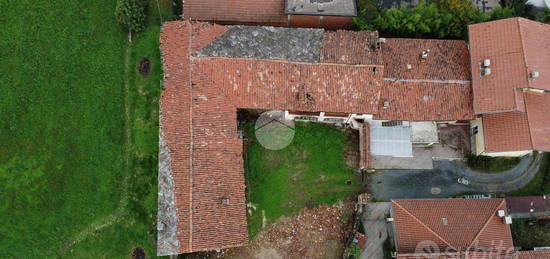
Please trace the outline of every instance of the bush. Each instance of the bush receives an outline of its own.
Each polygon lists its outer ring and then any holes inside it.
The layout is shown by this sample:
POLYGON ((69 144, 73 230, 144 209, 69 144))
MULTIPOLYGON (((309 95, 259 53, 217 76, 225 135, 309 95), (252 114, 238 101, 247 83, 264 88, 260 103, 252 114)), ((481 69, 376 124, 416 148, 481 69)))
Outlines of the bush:
POLYGON ((550 8, 546 8, 548 9, 545 9, 537 15, 537 21, 548 24, 550 24, 550 8))
POLYGON ((494 157, 479 155, 481 156, 469 155, 467 159, 467 163, 469 167, 475 170, 478 170, 486 172, 500 172, 508 170, 516 166, 520 162, 521 158, 513 157, 494 157))
POLYGON ((512 8, 497 8, 489 13, 484 13, 473 7, 470 1, 466 0, 440 0, 430 4, 423 2, 412 8, 406 5, 397 8, 380 10, 373 0, 363 0, 359 5, 359 16, 353 19, 354 28, 360 30, 377 30, 385 36, 413 37, 420 38, 442 38, 465 39, 467 36, 467 25, 488 21, 513 17, 517 14, 512 8))
POLYGON ((132 32, 139 32, 145 29, 146 23, 146 7, 148 3, 148 0, 118 0, 115 10, 115 15, 119 24, 123 26, 126 29, 132 32))

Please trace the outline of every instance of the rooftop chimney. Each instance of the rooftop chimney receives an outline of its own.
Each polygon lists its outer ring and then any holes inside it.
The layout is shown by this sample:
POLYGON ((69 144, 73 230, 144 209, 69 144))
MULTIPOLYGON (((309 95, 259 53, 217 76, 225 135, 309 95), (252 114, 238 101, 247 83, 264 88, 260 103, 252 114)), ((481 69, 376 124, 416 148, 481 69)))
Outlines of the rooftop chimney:
POLYGON ((430 51, 430 49, 425 50, 427 51, 422 51, 421 56, 422 59, 427 59, 428 55, 430 51))
POLYGON ((481 76, 483 77, 491 74, 491 69, 489 68, 484 68, 482 71, 482 72, 481 76))
POLYGON ((509 225, 512 224, 512 220, 511 216, 505 216, 504 219, 505 223, 509 225))
POLYGON ((535 71, 534 71, 530 73, 530 78, 533 79, 538 78, 539 76, 539 72, 535 71))
POLYGON ((506 216, 505 214, 505 211, 503 210, 498 210, 498 215, 501 219, 502 218, 506 216))
POLYGON ((389 108, 390 102, 386 100, 385 102, 384 100, 383 107, 385 109, 389 108))
POLYGON ((489 67, 491 63, 490 59, 485 59, 483 62, 483 67, 489 67))

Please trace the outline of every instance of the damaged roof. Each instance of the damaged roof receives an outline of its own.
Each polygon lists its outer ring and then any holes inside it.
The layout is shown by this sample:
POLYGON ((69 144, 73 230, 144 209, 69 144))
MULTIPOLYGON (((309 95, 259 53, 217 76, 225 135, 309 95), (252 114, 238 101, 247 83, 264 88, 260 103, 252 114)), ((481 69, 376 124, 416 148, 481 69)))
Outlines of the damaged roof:
POLYGON ((342 16, 357 16, 356 0, 286 0, 285 10, 287 14, 310 15, 342 16))
MULTIPOLYGON (((165 255, 227 248, 247 244, 246 202, 242 152, 243 144, 237 133, 237 108, 373 114, 406 120, 461 120, 473 118, 472 107, 455 96, 469 97, 471 90, 465 77, 454 77, 468 72, 448 71, 445 77, 451 81, 440 80, 441 74, 425 74, 428 78, 409 79, 394 71, 391 81, 385 78, 384 54, 384 45, 378 45, 377 33, 344 31, 333 32, 311 29, 281 29, 238 26, 230 27, 186 20, 167 23, 162 27, 161 48, 163 54, 164 78, 160 104, 160 125, 163 144, 160 177, 170 184, 159 185, 159 188, 172 188, 175 210, 159 211, 158 226, 176 224, 176 228, 167 227, 159 228, 158 255, 165 255), (284 44, 297 50, 289 50, 293 55, 283 53, 274 40, 282 34, 290 35, 284 44), (391 110, 381 110, 381 97, 388 99, 391 110), (310 40, 310 49, 297 44, 304 39, 310 40), (252 38, 257 33, 266 39, 252 38), (249 50, 245 48, 258 48, 263 51, 249 50), (347 44, 351 44, 349 49, 341 50, 347 44), (169 175, 174 183, 166 180, 169 175)), ((467 58, 467 50, 451 46, 447 53, 452 57, 467 58)), ((161 191, 160 199, 171 198, 170 192, 161 191)), ((418 69, 422 69, 432 61, 418 63, 418 69)), ((442 59, 444 55, 433 55, 427 58, 442 59)), ((165 207, 172 203, 159 201, 159 205, 165 207)), ((468 67, 456 66, 467 71, 468 67)))

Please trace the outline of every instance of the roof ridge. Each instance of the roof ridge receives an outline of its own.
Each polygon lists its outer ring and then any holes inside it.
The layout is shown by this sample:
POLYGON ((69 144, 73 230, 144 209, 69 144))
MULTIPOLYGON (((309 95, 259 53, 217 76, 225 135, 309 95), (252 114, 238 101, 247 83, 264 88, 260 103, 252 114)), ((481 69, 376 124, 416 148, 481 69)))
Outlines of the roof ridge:
POLYGON ((482 228, 479 231, 471 242, 466 251, 469 251, 470 249, 481 235, 488 225, 494 215, 494 212, 499 209, 498 208, 502 206, 505 201, 505 199, 501 199, 501 202, 497 204, 497 205, 492 211, 482 228))
MULTIPOLYGON (((522 60, 524 63, 523 69, 524 68, 525 69, 525 73, 526 77, 524 77, 525 82, 527 83, 526 87, 530 87, 528 78, 527 77, 529 73, 528 69, 527 60, 525 49, 525 45, 524 38, 520 24, 521 17, 518 17, 518 19, 516 19, 516 23, 518 31, 520 42, 522 58, 522 60)), ((514 102, 517 110, 519 108, 516 100, 514 97, 514 102)))
POLYGON ((193 59, 207 60, 211 59, 230 60, 256 61, 263 61, 277 63, 303 64, 304 65, 316 65, 321 66, 325 65, 330 66, 357 67, 384 67, 384 65, 372 64, 355 64, 337 63, 315 62, 292 61, 288 60, 265 59, 257 58, 235 57, 210 56, 197 56, 193 59))
POLYGON ((442 241, 449 246, 449 247, 454 248, 450 243, 434 231, 410 212, 394 200, 391 202, 397 206, 402 209, 414 219, 430 232, 437 237, 442 241))
POLYGON ((189 106, 190 112, 189 111, 190 121, 189 125, 190 133, 190 154, 189 159, 190 159, 189 192, 189 250, 192 251, 193 249, 192 243, 193 239, 193 191, 192 193, 193 185, 193 175, 194 169, 193 165, 194 147, 193 117, 193 86, 192 82, 191 55, 192 48, 193 26, 189 20, 185 20, 186 27, 188 28, 188 51, 187 55, 189 60, 188 66, 189 78, 190 108, 189 106))

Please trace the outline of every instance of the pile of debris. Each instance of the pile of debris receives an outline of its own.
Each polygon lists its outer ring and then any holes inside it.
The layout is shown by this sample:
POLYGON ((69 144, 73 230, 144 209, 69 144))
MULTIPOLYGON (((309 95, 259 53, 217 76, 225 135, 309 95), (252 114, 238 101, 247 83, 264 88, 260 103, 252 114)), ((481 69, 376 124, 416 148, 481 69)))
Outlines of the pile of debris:
POLYGON ((203 254, 204 258, 315 258, 340 258, 343 253, 346 240, 349 234, 346 230, 351 221, 351 217, 355 208, 355 203, 351 201, 346 201, 332 206, 322 205, 316 208, 310 209, 302 209, 298 216, 281 218, 274 224, 263 230, 254 240, 249 246, 224 250, 217 253, 203 254))

